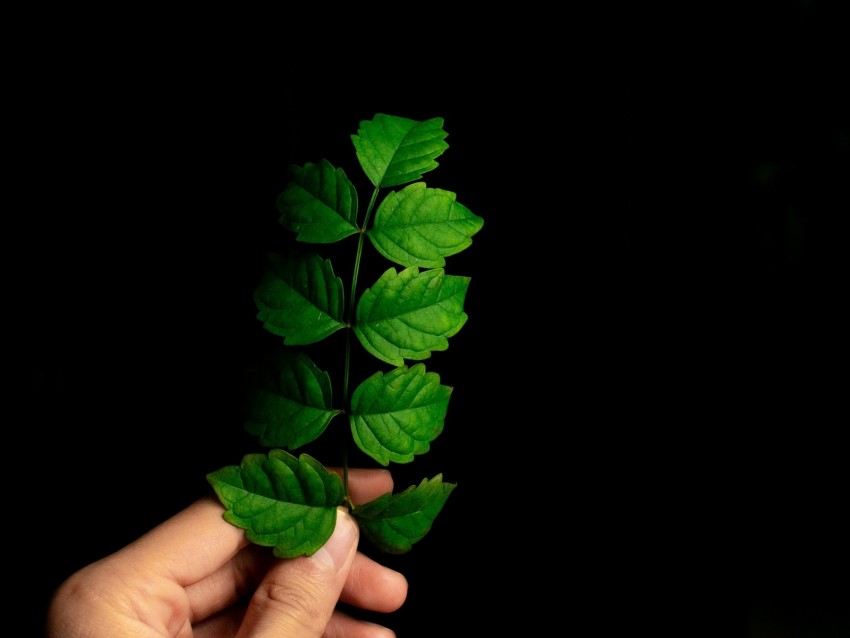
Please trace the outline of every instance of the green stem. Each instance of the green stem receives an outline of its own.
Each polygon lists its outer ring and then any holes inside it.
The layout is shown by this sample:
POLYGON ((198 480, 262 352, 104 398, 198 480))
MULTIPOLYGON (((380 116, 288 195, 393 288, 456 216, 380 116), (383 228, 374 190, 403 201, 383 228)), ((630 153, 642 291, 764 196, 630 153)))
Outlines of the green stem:
MULTIPOLYGON (((348 415, 350 412, 350 402, 349 387, 352 335, 351 327, 353 326, 357 283, 362 256, 366 230, 379 193, 379 188, 375 187, 365 213, 364 220, 359 233, 348 304, 346 322, 349 329, 346 333, 344 373, 343 382, 343 392, 344 410, 348 415)), ((350 504, 348 480, 348 448, 346 444, 343 454, 343 467, 345 498, 350 504)))
POLYGON ((345 490, 344 500, 346 504, 348 511, 351 512, 353 508, 353 504, 351 501, 348 488, 349 483, 348 460, 348 447, 347 444, 343 450, 343 479, 345 490))

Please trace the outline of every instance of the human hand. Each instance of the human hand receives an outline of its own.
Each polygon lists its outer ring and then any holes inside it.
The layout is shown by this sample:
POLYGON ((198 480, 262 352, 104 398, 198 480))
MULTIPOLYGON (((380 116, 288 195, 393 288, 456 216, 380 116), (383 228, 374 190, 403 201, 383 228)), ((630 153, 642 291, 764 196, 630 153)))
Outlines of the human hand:
MULTIPOLYGON (((338 600, 376 613, 396 611, 407 598, 407 578, 358 552, 359 528, 344 508, 339 508, 333 535, 313 556, 279 560, 268 549, 249 544, 243 531, 222 519, 223 507, 214 496, 202 498, 124 548, 73 573, 54 593, 47 614, 47 638, 259 638, 264 637, 315 638, 324 637, 387 638, 395 635, 388 628, 351 617, 336 609, 338 600)), ((382 469, 349 469, 349 488, 354 503, 367 502, 393 489, 392 474, 382 469)))

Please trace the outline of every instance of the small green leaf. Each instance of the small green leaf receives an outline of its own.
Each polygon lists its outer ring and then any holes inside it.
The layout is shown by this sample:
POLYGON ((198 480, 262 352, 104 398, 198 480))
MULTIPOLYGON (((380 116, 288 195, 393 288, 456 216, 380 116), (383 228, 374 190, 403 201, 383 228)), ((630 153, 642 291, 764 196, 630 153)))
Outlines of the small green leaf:
POLYGON ((286 257, 271 252, 267 259, 267 269, 254 295, 256 305, 259 310, 257 317, 268 331, 284 338, 284 343, 288 345, 301 345, 313 343, 321 340, 345 326, 342 318, 344 299, 343 285, 341 279, 335 276, 330 262, 313 253, 295 254, 286 257))
POLYGON ((261 369, 248 393, 248 419, 244 428, 250 433, 259 436, 260 444, 266 447, 277 447, 295 449, 318 438, 330 422, 342 410, 332 409, 332 390, 328 373, 319 369, 305 353, 283 349, 272 356, 270 369, 261 369))
POLYGON ((376 188, 385 188, 405 184, 421 178, 423 174, 439 166, 435 159, 449 147, 445 140, 447 133, 441 128, 444 122, 443 118, 434 118, 423 121, 417 121, 401 117, 378 114, 371 120, 361 121, 357 134, 351 136, 358 159, 365 173, 376 188))
POLYGON ((430 357, 432 351, 440 351, 448 349, 448 339, 461 329, 469 317, 462 311, 470 277, 444 275, 443 269, 430 269, 420 273, 418 267, 409 267, 399 273, 393 268, 388 269, 372 288, 365 290, 356 308, 356 321, 353 329, 364 348, 378 358, 396 367, 404 365, 404 359, 422 360, 430 357))
POLYGON ((395 554, 406 553, 429 532, 436 517, 442 509, 456 485, 442 482, 442 475, 438 474, 431 480, 423 479, 419 486, 412 486, 397 494, 386 494, 370 502, 355 508, 352 513, 358 521, 362 532, 376 547, 385 552, 395 554))
POLYGON ((360 449, 379 463, 385 466, 390 462, 405 463, 412 461, 414 456, 429 451, 429 445, 442 431, 452 388, 440 384, 440 377, 436 373, 426 372, 424 364, 417 364, 409 368, 405 366, 397 368, 386 374, 379 372, 364 381, 353 393, 349 418, 354 439, 360 449))
POLYGON ((483 220, 457 201, 455 193, 435 188, 426 188, 425 182, 416 182, 397 192, 390 192, 378 208, 373 226, 366 234, 380 254, 402 266, 441 267, 445 265, 445 257, 461 252, 472 243, 471 237, 483 227, 483 220))
POLYGON ((207 479, 226 509, 223 516, 226 521, 246 531, 246 538, 253 543, 274 548, 275 557, 287 558, 304 555, 310 556, 325 543, 332 533, 336 522, 337 507, 343 503, 343 485, 338 475, 328 471, 315 459, 305 454, 296 457, 282 450, 272 450, 267 454, 249 454, 244 456, 240 466, 227 466, 208 474, 207 479))
POLYGON ((297 233, 297 241, 313 243, 333 243, 358 232, 356 224, 358 206, 357 191, 341 168, 335 168, 324 158, 319 164, 308 163, 301 167, 293 166, 289 167, 290 181, 277 199, 278 210, 281 214, 279 221, 285 228, 297 233))

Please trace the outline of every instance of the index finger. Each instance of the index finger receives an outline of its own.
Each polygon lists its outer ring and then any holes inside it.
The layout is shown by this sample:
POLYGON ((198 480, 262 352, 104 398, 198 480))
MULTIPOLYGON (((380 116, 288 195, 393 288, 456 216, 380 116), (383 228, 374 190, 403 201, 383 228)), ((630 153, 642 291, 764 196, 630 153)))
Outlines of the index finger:
MULTIPOLYGON (((354 504, 363 504, 393 490, 394 485, 392 476, 389 470, 382 469, 348 468, 350 497, 354 504)), ((333 467, 328 469, 338 474, 344 480, 343 469, 333 467)))

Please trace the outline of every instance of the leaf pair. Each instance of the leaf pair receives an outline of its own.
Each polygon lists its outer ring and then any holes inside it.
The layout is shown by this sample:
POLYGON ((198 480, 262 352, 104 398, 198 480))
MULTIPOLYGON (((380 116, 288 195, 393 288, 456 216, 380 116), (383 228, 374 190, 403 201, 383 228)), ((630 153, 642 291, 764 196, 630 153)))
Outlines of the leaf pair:
MULTIPOLYGON (((326 161, 290 167, 289 182, 277 200, 281 226, 295 233, 297 241, 307 244, 331 244, 356 235, 358 240, 350 298, 347 306, 343 286, 330 261, 310 250, 268 254, 266 271, 254 294, 258 318, 269 332, 283 339, 284 351, 272 358, 272 366, 260 373, 250 393, 246 430, 258 436, 261 445, 272 448, 268 455, 248 454, 239 466, 229 466, 207 476, 227 511, 224 518, 243 529, 251 542, 274 547, 277 556, 310 555, 327 540, 335 524, 336 508, 348 502, 366 537, 385 552, 404 553, 426 534, 454 487, 437 476, 397 494, 386 494, 371 502, 353 507, 339 478, 306 453, 296 457, 284 450, 295 450, 317 439, 336 416, 346 411, 353 442, 379 464, 408 463, 430 449, 431 442, 442 432, 452 390, 421 363, 408 366, 407 361, 421 361, 444 349, 468 320, 463 308, 470 278, 445 273, 446 258, 467 248, 484 221, 456 200, 455 194, 416 181, 438 166, 436 160, 448 147, 441 117, 421 122, 378 113, 372 120, 361 122, 357 134, 351 137, 360 166, 375 188, 361 224, 358 192, 343 170, 326 161), (365 351, 394 369, 373 373, 335 407, 329 374, 317 366, 305 349, 348 327, 365 351), (389 268, 357 298, 355 289, 365 237, 380 255, 398 266, 389 268), (403 186, 390 192, 379 202, 381 190, 403 186)), ((350 340, 346 340, 345 375, 347 392, 350 340)))
MULTIPOLYGON (((439 383, 439 375, 426 371, 422 363, 411 367, 401 366, 387 373, 377 372, 360 384, 353 393, 348 416, 353 437, 359 448, 385 467, 391 462, 404 463, 412 461, 414 456, 428 451, 429 444, 441 433, 452 389, 439 383)), ((247 431, 258 436, 262 446, 296 449, 316 439, 342 410, 333 407, 329 375, 320 369, 305 353, 282 350, 273 359, 272 366, 259 373, 250 391, 247 431)))
MULTIPOLYGON (((403 365, 404 359, 421 360, 428 358, 433 350, 447 350, 448 339, 459 331, 467 319, 463 306, 469 283, 468 277, 446 275, 443 269, 432 269, 421 272, 417 267, 409 267, 399 273, 393 268, 388 269, 373 286, 365 291, 356 309, 354 332, 365 349, 381 360, 396 366, 403 365)), ((255 301, 259 311, 257 316, 269 332, 284 337, 284 344, 292 346, 313 344, 348 326, 343 318, 344 294, 341 280, 335 276, 331 263, 314 253, 297 253, 287 256, 272 254, 268 256, 266 273, 255 293, 255 301)))
MULTIPOLYGON (((273 553, 282 559, 314 554, 332 534, 336 521, 337 508, 345 503, 343 485, 338 475, 327 470, 315 459, 305 453, 297 457, 282 450, 271 450, 268 455, 250 454, 244 457, 240 466, 229 466, 208 474, 208 479, 226 510, 223 517, 230 523, 245 530, 248 540, 258 545, 274 547, 273 553)), ((366 537, 382 551, 398 554, 408 552, 413 545, 427 534, 455 485, 443 482, 441 474, 397 494, 386 494, 352 511, 366 537)))

